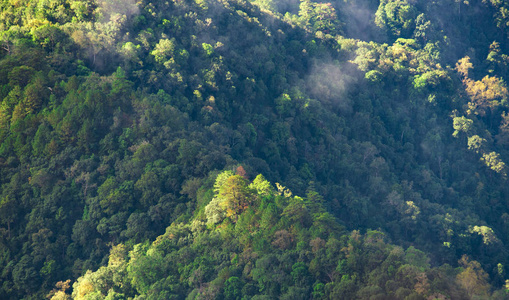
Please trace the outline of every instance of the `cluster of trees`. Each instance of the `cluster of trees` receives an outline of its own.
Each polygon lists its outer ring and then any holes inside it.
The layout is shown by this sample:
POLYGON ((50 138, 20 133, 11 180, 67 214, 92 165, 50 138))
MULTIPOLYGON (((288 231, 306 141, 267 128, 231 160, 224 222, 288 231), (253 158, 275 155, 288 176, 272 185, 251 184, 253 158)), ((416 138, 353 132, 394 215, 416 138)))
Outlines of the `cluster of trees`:
MULTIPOLYGON (((347 232, 323 206, 323 198, 310 187, 305 198, 293 196, 288 189, 277 183, 277 190, 260 174, 251 183, 238 173, 227 171, 209 179, 198 197, 204 203, 212 197, 207 205, 198 209, 194 217, 184 223, 174 223, 152 243, 138 244, 128 248, 123 243, 112 247, 107 264, 94 272, 89 271, 73 284, 72 295, 74 299, 161 298, 170 299, 274 299, 366 299, 381 298, 402 299, 464 299, 469 296, 488 297, 490 290, 487 275, 478 262, 470 260, 466 255, 462 257, 457 268, 446 265, 431 267, 427 255, 413 247, 405 249, 387 243, 386 234, 370 229, 364 235, 357 231, 347 232)), ((70 299, 69 284, 61 281, 50 294, 51 299, 70 299)), ((506 296, 502 290, 493 297, 501 299, 506 296)))
POLYGON ((164 295, 231 298, 246 296, 338 298, 390 296, 395 297, 504 297, 508 270, 509 216, 507 175, 509 122, 507 98, 508 45, 504 1, 409 1, 405 0, 361 1, 161 0, 126 1, 106 0, 0 0, 0 299, 41 299, 54 289, 50 297, 123 295, 132 297, 152 292, 164 295), (264 174, 271 182, 281 182, 277 190, 255 174, 264 174), (429 257, 429 262, 416 262, 411 256, 429 257), (204 248, 212 256, 200 256, 204 248))

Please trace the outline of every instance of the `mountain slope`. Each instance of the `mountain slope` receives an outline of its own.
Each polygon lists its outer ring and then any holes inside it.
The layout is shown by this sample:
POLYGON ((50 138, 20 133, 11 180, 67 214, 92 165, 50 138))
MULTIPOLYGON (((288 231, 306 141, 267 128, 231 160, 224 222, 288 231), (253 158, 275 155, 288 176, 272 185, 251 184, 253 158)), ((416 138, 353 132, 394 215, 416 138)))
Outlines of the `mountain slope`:
POLYGON ((1 298, 42 298, 61 280, 74 279, 107 263, 110 248, 120 243, 130 250, 139 243, 155 240, 170 224, 189 224, 206 203, 196 197, 213 172, 244 166, 247 178, 262 173, 272 182, 281 182, 299 196, 311 189, 324 197, 323 207, 349 231, 379 229, 391 242, 406 249, 412 246, 428 253, 432 266, 447 264, 480 270, 477 261, 489 275, 494 292, 505 284, 509 227, 506 179, 507 91, 504 79, 507 75, 507 36, 505 32, 504 3, 476 1, 469 2, 343 1, 324 3, 305 1, 140 1, 2 1, 0 12, 0 99, 0 238, 1 298))
MULTIPOLYGON (((483 274, 464 258, 464 271, 454 271, 449 265, 430 269, 429 260, 424 253, 412 247, 405 250, 385 243, 385 235, 378 231, 369 231, 363 236, 357 230, 348 235, 324 209, 316 192, 309 190, 306 198, 291 195, 289 190, 279 185, 277 192, 260 174, 249 184, 240 176, 227 171, 218 175, 214 185, 214 197, 194 219, 187 223, 173 224, 151 244, 137 244, 129 252, 122 243, 112 248, 107 265, 94 272, 88 272, 73 285, 73 299, 129 298, 202 299, 206 298, 231 299, 369 299, 373 298, 402 299, 427 299, 425 297, 459 299, 467 298, 467 292, 462 285, 473 271, 480 277, 473 282, 477 294, 485 296, 488 287, 483 274)), ((54 289, 54 296, 66 297, 65 290, 54 289)), ((202 190, 202 195, 210 195, 210 190, 202 190)))

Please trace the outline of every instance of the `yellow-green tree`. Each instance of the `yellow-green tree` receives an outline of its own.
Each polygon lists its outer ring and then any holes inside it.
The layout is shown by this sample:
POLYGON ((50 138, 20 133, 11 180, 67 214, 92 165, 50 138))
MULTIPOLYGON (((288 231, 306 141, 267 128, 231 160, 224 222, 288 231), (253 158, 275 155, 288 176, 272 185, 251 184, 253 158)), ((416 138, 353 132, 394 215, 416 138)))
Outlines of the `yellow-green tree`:
POLYGON ((252 201, 253 195, 247 185, 246 180, 242 177, 238 175, 233 175, 228 178, 223 186, 221 187, 217 196, 221 200, 220 205, 226 212, 226 216, 229 217, 235 216, 246 209, 250 205, 252 201))
POLYGON ((468 104, 468 113, 471 113, 483 116, 490 113, 495 108, 507 102, 508 90, 502 79, 491 76, 485 76, 481 81, 474 81, 470 79, 465 79, 464 82, 466 86, 466 92, 470 97, 470 101, 468 104))
POLYGON ((215 224, 220 222, 227 217, 232 219, 232 221, 236 221, 238 215, 249 207, 253 202, 255 195, 252 190, 247 184, 246 179, 239 175, 233 175, 232 171, 226 171, 218 175, 214 187, 215 196, 210 203, 206 206, 205 211, 209 224, 215 224))

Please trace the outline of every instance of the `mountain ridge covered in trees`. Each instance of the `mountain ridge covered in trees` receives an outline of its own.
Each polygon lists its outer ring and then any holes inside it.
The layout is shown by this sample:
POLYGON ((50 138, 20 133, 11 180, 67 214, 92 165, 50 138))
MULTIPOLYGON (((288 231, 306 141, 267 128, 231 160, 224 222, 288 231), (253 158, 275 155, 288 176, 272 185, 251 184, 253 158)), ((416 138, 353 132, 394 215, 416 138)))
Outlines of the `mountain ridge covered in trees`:
POLYGON ((454 299, 507 298, 509 215, 507 175, 509 123, 506 82, 508 67, 507 4, 503 1, 423 1, 389 0, 374 1, 176 0, 172 1, 2 0, 0 8, 0 299, 81 298, 265 298, 454 299))

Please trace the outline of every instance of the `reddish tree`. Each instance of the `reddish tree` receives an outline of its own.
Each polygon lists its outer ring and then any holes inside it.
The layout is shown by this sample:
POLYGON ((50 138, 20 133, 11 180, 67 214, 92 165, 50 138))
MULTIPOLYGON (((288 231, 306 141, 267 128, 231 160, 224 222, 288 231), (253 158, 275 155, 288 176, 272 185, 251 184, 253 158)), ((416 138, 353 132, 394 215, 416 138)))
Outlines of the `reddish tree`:
POLYGON ((247 180, 248 180, 248 178, 247 173, 243 167, 243 166, 239 165, 241 166, 237 167, 236 171, 236 175, 238 175, 242 177, 247 180))

